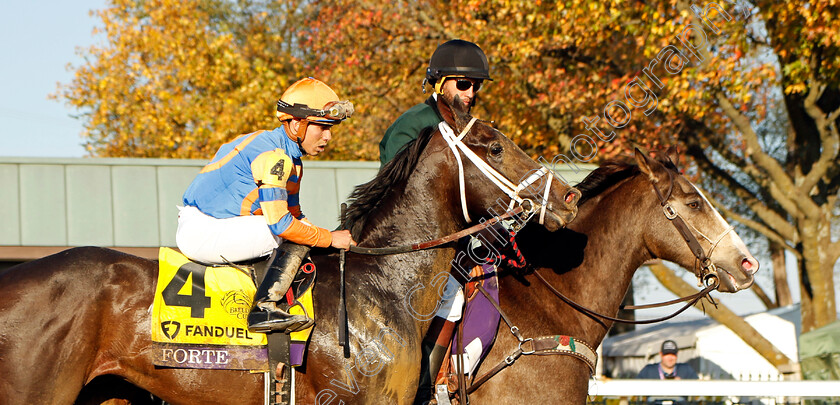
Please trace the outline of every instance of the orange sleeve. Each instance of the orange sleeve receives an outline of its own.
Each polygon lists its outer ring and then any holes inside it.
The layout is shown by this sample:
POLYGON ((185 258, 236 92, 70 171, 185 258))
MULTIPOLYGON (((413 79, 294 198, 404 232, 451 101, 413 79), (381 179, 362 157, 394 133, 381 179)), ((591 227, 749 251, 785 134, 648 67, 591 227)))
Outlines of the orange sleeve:
POLYGON ((307 224, 297 219, 293 219, 285 231, 279 235, 282 238, 298 244, 320 247, 329 247, 332 242, 332 236, 330 231, 326 229, 307 224))

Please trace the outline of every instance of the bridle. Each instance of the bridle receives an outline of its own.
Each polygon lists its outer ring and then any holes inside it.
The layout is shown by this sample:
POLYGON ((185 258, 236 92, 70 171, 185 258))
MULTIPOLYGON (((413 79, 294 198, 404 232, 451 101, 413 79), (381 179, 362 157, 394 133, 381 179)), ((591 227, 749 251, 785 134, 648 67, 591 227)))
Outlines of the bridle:
POLYGON ((672 194, 675 183, 675 178, 670 170, 666 170, 669 176, 669 187, 667 193, 663 195, 652 180, 651 183, 658 198, 666 218, 674 225, 687 244, 697 260, 694 271, 699 283, 707 286, 711 284, 710 278, 717 278, 716 267, 712 262, 710 258, 714 250, 722 239, 735 228, 728 226, 718 237, 713 240, 683 219, 669 202, 672 194), (694 233, 698 234, 711 244, 708 254, 703 249, 694 233))
POLYGON ((530 186, 547 174, 548 176, 545 188, 542 194, 542 200, 538 203, 534 203, 539 209, 539 223, 543 225, 546 210, 550 208, 547 201, 554 173, 543 166, 519 184, 514 184, 506 177, 500 173, 482 159, 465 144, 463 140, 477 119, 473 116, 469 122, 457 136, 450 126, 444 121, 438 124, 439 131, 455 156, 459 172, 459 184, 463 216, 467 223, 472 222, 467 211, 464 170, 461 158, 461 152, 466 157, 495 185, 511 198, 508 208, 511 211, 516 204, 520 205, 525 201, 530 201, 519 196, 520 191, 530 186))
POLYGON ((466 223, 472 222, 467 210, 464 170, 461 158, 461 152, 495 185, 511 198, 507 211, 490 219, 455 233, 441 237, 431 241, 421 242, 397 246, 376 248, 372 247, 350 246, 349 252, 368 255, 386 255, 403 253, 434 248, 478 232, 503 220, 517 217, 517 223, 525 223, 533 217, 539 208, 539 223, 543 224, 546 211, 553 211, 547 201, 553 177, 553 172, 543 166, 518 184, 514 184, 505 176, 497 171, 464 144, 463 139, 477 120, 474 116, 457 136, 449 125, 444 121, 439 123, 440 132, 452 151, 457 161, 459 172, 459 185, 461 206, 466 223), (545 188, 542 193, 542 199, 540 203, 535 203, 531 199, 519 197, 519 192, 529 187, 545 175, 548 176, 545 188))

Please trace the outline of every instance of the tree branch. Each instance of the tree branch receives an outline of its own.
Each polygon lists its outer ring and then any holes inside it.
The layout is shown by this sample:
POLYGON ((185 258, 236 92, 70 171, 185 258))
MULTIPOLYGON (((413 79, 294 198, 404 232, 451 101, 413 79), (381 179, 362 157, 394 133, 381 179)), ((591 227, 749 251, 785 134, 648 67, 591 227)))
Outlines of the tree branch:
POLYGON ((837 242, 830 243, 827 249, 827 253, 830 257, 828 263, 836 263, 840 257, 840 240, 836 241, 837 242))
MULTIPOLYGON (((774 197, 778 198, 781 205, 786 208, 795 205, 801 211, 809 216, 815 216, 819 214, 819 209, 810 198, 794 198, 802 195, 790 177, 778 162, 762 150, 758 138, 747 117, 741 114, 731 103, 721 91, 717 90, 715 94, 718 104, 727 116, 735 125, 741 133, 747 145, 747 153, 767 174, 779 190, 778 194, 774 192, 774 197)), ((796 211, 792 211, 792 215, 796 216, 796 211)))
MULTIPOLYGON (((784 240, 795 241, 798 239, 796 229, 788 220, 769 208, 752 193, 726 172, 713 163, 698 145, 695 144, 690 146, 687 152, 691 155, 704 172, 711 175, 719 182, 728 188, 767 224, 778 232, 778 236, 784 240)), ((753 228, 760 232, 757 228, 753 228)))
MULTIPOLYGON (((749 324, 722 304, 717 307, 705 308, 708 315, 728 328, 750 346, 776 368, 787 366, 793 362, 788 357, 749 324)), ((675 274, 671 269, 660 263, 648 265, 652 273, 666 288, 678 296, 686 296, 696 293, 698 291, 675 274)), ((702 310, 700 301, 694 305, 702 310)))
MULTIPOLYGON (((768 198, 772 198, 780 207, 795 217, 798 216, 799 211, 793 203, 783 195, 777 186, 756 166, 740 156, 732 152, 730 148, 717 148, 713 146, 711 147, 723 156, 724 159, 738 167, 754 181, 761 189, 761 195, 768 198)), ((720 143, 724 145, 727 143, 720 143)))
POLYGON ((728 217, 758 232, 769 239, 778 243, 783 246, 792 253, 799 259, 801 259, 801 255, 794 247, 790 246, 785 238, 767 227, 758 222, 746 218, 728 209, 715 199, 710 199, 713 205, 726 217, 728 217))
POLYGON ((458 37, 454 35, 448 30, 440 23, 438 18, 433 18, 427 13, 427 9, 418 3, 414 8, 417 16, 420 20, 421 24, 428 26, 433 28, 433 30, 444 34, 443 37, 450 38, 454 38, 458 37))
MULTIPOLYGON (((795 206, 802 210, 808 209, 810 213, 817 213, 818 209, 809 198, 805 198, 806 202, 801 198, 790 199, 789 196, 796 196, 796 188, 793 181, 786 173, 784 169, 778 162, 763 151, 758 140, 758 137, 751 125, 749 119, 738 111, 731 103, 721 89, 711 90, 720 107, 742 134, 747 145, 747 155, 751 157, 773 182, 768 184, 770 192, 789 213, 796 216, 797 209, 790 210, 795 206), (779 190, 774 190, 777 186, 779 190)), ((706 64, 712 58, 707 47, 699 50, 703 55, 706 64)), ((701 25, 694 14, 690 14, 693 22, 701 25)), ((679 8, 688 9, 684 3, 679 1, 679 8)), ((766 176, 754 177, 758 179, 766 176)))
POLYGON ((771 309, 778 308, 778 304, 775 303, 768 295, 757 283, 753 283, 753 284, 750 288, 764 305, 766 309, 771 309))
POLYGON ((808 115, 815 121, 822 146, 822 152, 818 160, 812 165, 811 169, 799 187, 804 195, 809 195, 820 180, 828 171, 830 166, 837 164, 838 154, 840 147, 840 137, 837 130, 836 121, 840 113, 840 107, 827 115, 816 103, 824 93, 826 86, 816 76, 818 60, 815 52, 811 57, 810 65, 811 71, 811 79, 809 92, 804 101, 804 108, 808 115))

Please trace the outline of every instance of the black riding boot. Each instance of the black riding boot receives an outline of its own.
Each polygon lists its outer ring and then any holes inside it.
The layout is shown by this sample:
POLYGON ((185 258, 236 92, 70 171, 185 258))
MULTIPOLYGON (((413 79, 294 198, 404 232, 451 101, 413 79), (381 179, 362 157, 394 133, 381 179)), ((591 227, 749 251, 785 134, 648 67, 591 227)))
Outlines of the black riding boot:
POLYGON ((291 285, 304 258, 309 251, 310 247, 287 242, 283 242, 274 252, 271 257, 269 267, 264 278, 257 289, 254 298, 254 303, 248 317, 248 329, 253 332, 260 332, 264 333, 280 331, 293 332, 311 326, 314 321, 305 315, 294 315, 280 309, 277 304, 283 297, 291 285))

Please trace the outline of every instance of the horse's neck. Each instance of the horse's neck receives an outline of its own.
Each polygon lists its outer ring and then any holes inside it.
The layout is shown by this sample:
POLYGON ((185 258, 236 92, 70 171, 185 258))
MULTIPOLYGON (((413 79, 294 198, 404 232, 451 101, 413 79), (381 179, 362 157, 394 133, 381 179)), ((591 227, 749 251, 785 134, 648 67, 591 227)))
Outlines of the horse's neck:
POLYGON ((637 179, 631 178, 602 193, 582 206, 576 219, 568 228, 587 235, 588 241, 583 262, 580 267, 591 269, 609 269, 610 279, 614 282, 630 278, 617 276, 632 276, 632 272, 651 256, 645 247, 642 235, 643 223, 646 219, 643 215, 639 215, 640 209, 645 203, 646 196, 632 184, 637 179))
MULTIPOLYGON (((621 302, 636 269, 651 257, 644 243, 644 239, 641 231, 647 218, 640 214, 645 206, 650 203, 646 194, 649 190, 637 186, 638 178, 631 178, 616 185, 580 207, 579 215, 569 228, 586 234, 588 238, 582 263, 575 269, 561 276, 561 282, 579 304, 605 314, 614 314, 621 302)), ((589 338, 600 342, 606 331, 593 322, 588 330, 589 338)))
POLYGON ((435 239, 459 231, 465 227, 460 209, 451 202, 458 202, 458 190, 452 190, 438 179, 439 174, 435 171, 422 168, 418 166, 403 188, 392 192, 382 201, 376 213, 365 225, 359 242, 360 246, 393 246, 435 239))

